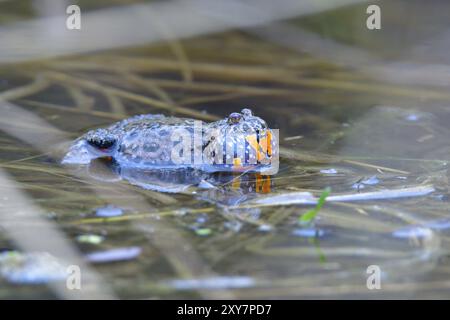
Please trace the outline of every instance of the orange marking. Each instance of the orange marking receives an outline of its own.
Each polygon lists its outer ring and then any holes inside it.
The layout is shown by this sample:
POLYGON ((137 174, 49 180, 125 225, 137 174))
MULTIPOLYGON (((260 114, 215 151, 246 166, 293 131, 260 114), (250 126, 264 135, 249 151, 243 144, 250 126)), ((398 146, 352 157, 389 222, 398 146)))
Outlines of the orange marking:
POLYGON ((254 150, 258 150, 258 145, 256 137, 256 134, 252 134, 254 135, 250 135, 246 137, 246 139, 249 144, 254 150))
POLYGON ((262 190, 261 185, 261 176, 260 174, 256 174, 256 181, 255 190, 258 194, 260 191, 261 188, 262 190))
POLYGON ((266 131, 266 135, 264 137, 260 138, 259 144, 258 144, 256 136, 256 134, 250 135, 246 137, 246 139, 249 144, 256 152, 256 157, 258 161, 260 161, 264 159, 266 155, 270 156, 272 152, 272 151, 271 143, 272 137, 270 130, 266 131))
POLYGON ((256 182, 255 191, 258 193, 270 193, 271 191, 271 181, 270 176, 264 175, 264 176, 260 174, 256 174, 256 182))
POLYGON ((271 180, 270 176, 264 176, 263 180, 264 182, 263 181, 262 193, 270 193, 271 191, 271 180))

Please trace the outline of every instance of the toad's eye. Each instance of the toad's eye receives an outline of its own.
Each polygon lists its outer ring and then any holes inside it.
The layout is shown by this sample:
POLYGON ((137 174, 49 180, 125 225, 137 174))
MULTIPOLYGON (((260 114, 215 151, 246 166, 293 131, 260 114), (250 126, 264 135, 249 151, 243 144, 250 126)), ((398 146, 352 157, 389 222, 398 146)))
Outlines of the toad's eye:
POLYGON ((241 112, 244 116, 245 117, 251 117, 252 115, 252 111, 250 109, 246 108, 245 108, 241 110, 241 112))
POLYGON ((235 124, 239 123, 242 118, 242 115, 239 113, 231 113, 228 118, 228 123, 231 124, 235 124))

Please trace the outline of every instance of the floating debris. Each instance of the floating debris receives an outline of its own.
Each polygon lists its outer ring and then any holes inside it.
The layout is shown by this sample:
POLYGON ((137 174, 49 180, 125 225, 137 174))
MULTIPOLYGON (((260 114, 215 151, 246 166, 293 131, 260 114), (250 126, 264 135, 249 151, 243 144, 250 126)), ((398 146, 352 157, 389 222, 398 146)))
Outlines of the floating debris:
POLYGON ((240 231, 243 225, 242 223, 236 220, 231 220, 233 221, 226 221, 224 224, 225 227, 230 230, 237 233, 238 232, 240 231))
POLYGON ((111 205, 106 205, 108 206, 101 207, 96 209, 96 216, 103 217, 113 217, 123 215, 123 209, 122 209, 119 207, 111 205))
POLYGON ((297 136, 286 137, 285 136, 284 141, 290 141, 302 139, 305 137, 301 135, 297 135, 297 136))
POLYGON ((322 229, 310 228, 298 228, 294 230, 293 229, 292 235, 300 237, 312 238, 321 237, 324 235, 324 231, 322 229))
POLYGON ((218 276, 220 277, 215 277, 200 279, 179 279, 168 281, 167 284, 172 287, 178 290, 194 290, 203 289, 212 290, 217 289, 240 288, 247 288, 252 286, 256 283, 252 278, 243 276, 218 276))
POLYGON ((424 225, 429 228, 437 230, 442 230, 449 229, 450 227, 450 219, 444 218, 442 219, 435 220, 425 223, 424 225))
MULTIPOLYGON (((394 189, 389 189, 371 192, 357 193, 328 196, 325 202, 344 202, 359 201, 382 200, 425 196, 430 194, 436 190, 432 185, 420 185, 422 186, 417 186, 394 189)), ((265 195, 240 205, 239 207, 254 206, 273 206, 298 204, 309 205, 317 205, 318 199, 308 192, 291 192, 277 195, 265 195)))
POLYGON ((441 219, 434 220, 417 225, 413 225, 405 227, 396 230, 391 234, 395 237, 400 238, 413 238, 411 237, 420 238, 426 238, 432 236, 432 230, 445 230, 450 228, 450 219, 445 218, 441 219))
POLYGON ((392 233, 393 236, 397 238, 430 238, 433 234, 433 233, 431 229, 417 226, 409 226, 402 228, 398 229, 393 232, 392 233))
POLYGON ((432 185, 423 185, 421 186, 417 186, 409 187, 394 189, 387 189, 378 191, 361 193, 358 194, 340 195, 331 196, 327 198, 327 201, 333 202, 356 201, 382 200, 404 198, 424 196, 430 194, 436 190, 432 185))
POLYGON ((417 112, 405 114, 407 115, 403 117, 405 120, 411 122, 423 121, 423 120, 427 121, 433 120, 434 116, 432 114, 425 112, 415 111, 417 112))
POLYGON ((211 234, 212 232, 212 230, 208 228, 197 228, 199 229, 195 229, 195 233, 200 236, 207 236, 211 234))
POLYGON ((324 169, 320 170, 320 173, 325 174, 336 174, 339 172, 336 169, 332 168, 328 169, 324 169))
POLYGON ((377 176, 373 175, 375 176, 370 177, 370 178, 359 181, 352 185, 352 188, 355 189, 362 189, 366 186, 364 185, 375 185, 379 183, 380 181, 377 177, 377 176))
POLYGON ((435 200, 443 201, 447 200, 447 195, 441 194, 435 194, 437 195, 433 195, 432 198, 437 199, 435 200))
POLYGON ((198 184, 198 188, 205 189, 216 189, 216 187, 212 184, 204 180, 203 180, 198 184))
POLYGON ((262 224, 264 225, 260 225, 258 228, 258 231, 267 232, 271 231, 272 229, 273 231, 273 227, 272 226, 267 224, 262 224))
POLYGON ((189 209, 183 208, 175 210, 174 211, 174 215, 179 216, 185 216, 189 211, 189 209))
POLYGON ((84 235, 80 235, 76 238, 78 242, 83 243, 87 243, 94 244, 96 245, 101 243, 102 241, 103 243, 104 238, 103 236, 92 234, 82 234, 84 235))
POLYGON ((410 114, 406 116, 406 120, 409 121, 414 122, 420 119, 419 115, 415 114, 410 114))
POLYGON ((6 251, 1 253, 0 254, 0 275, 6 279, 9 282, 17 284, 43 284, 54 281, 64 280, 67 276, 67 272, 66 268, 57 258, 46 252, 41 252, 23 253, 16 251, 6 251))
POLYGON ((377 177, 376 175, 375 175, 371 177, 360 182, 366 185, 375 185, 379 183, 380 181, 377 177))
POLYGON ((121 261, 131 260, 135 258, 141 254, 141 248, 137 247, 125 247, 123 248, 119 248, 102 251, 94 252, 86 255, 86 259, 91 262, 96 263, 101 263, 121 261))
POLYGON ((365 188, 364 184, 360 183, 356 183, 352 185, 352 188, 358 190, 364 189, 365 188))
POLYGON ((196 219, 196 223, 198 224, 202 224, 206 223, 208 219, 208 215, 204 214, 199 214, 196 219))
MULTIPOLYGON (((314 205, 317 203, 317 199, 309 192, 290 192, 288 193, 284 193, 276 195, 268 195, 262 196, 246 203, 248 205, 253 204, 264 206, 282 205, 299 204, 305 204, 314 205)), ((245 206, 244 204, 240 206, 245 206)))

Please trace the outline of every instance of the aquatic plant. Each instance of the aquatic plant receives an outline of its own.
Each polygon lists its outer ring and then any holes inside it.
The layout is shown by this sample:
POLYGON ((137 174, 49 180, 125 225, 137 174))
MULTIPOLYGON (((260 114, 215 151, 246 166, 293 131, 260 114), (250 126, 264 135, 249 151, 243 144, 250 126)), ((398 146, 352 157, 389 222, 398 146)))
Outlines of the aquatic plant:
POLYGON ((321 209, 325 203, 326 199, 329 195, 331 191, 332 190, 328 187, 323 190, 315 208, 312 209, 301 215, 298 219, 299 224, 302 225, 308 225, 312 223, 321 209))

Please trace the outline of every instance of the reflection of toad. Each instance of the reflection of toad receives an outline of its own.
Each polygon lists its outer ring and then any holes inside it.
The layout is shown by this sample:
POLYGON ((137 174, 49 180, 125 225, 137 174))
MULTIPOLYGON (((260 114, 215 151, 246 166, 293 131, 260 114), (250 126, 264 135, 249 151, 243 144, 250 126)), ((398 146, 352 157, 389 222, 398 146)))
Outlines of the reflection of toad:
POLYGON ((171 193, 186 193, 194 195, 199 199, 219 205, 231 206, 236 205, 256 197, 260 194, 265 193, 270 193, 273 185, 273 181, 269 175, 263 175, 259 173, 215 172, 207 172, 189 168, 166 169, 162 170, 156 169, 146 169, 130 167, 121 167, 112 158, 101 158, 94 159, 86 166, 88 175, 95 179, 112 183, 122 180, 125 180, 132 184, 148 190, 171 193))

